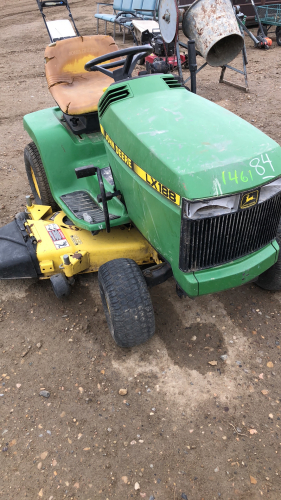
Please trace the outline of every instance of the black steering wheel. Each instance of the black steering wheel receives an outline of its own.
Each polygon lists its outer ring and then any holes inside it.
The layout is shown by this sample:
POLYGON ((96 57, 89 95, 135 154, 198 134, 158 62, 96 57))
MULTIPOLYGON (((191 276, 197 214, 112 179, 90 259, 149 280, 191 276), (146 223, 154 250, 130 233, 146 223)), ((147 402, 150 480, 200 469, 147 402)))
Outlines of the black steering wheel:
POLYGON ((151 45, 145 45, 139 46, 131 47, 115 51, 115 52, 108 53, 87 62, 83 68, 87 71, 99 71, 108 76, 114 79, 115 82, 130 78, 133 71, 139 59, 146 57, 146 55, 152 53, 153 49, 151 45), (103 65, 102 63, 109 60, 118 58, 126 55, 126 59, 121 59, 117 61, 110 62, 103 65), (119 67, 115 70, 110 72, 110 68, 119 67))

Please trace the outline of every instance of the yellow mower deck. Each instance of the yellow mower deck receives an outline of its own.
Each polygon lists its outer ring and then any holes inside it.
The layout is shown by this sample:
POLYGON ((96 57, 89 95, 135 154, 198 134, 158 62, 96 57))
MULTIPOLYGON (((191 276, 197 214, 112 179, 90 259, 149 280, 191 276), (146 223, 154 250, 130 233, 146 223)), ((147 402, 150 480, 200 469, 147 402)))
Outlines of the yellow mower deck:
POLYGON ((53 213, 50 206, 34 205, 27 207, 31 220, 27 220, 25 225, 30 236, 34 236, 37 241, 37 248, 36 253, 42 275, 41 279, 45 279, 55 274, 64 272, 68 278, 80 273, 96 272, 102 264, 114 259, 125 257, 133 260, 140 265, 144 264, 159 263, 158 255, 152 247, 136 228, 132 227, 119 226, 111 229, 109 234, 101 230, 96 236, 90 232, 64 223, 65 214, 61 211, 53 213), (63 256, 69 255, 69 264, 65 266, 63 256))

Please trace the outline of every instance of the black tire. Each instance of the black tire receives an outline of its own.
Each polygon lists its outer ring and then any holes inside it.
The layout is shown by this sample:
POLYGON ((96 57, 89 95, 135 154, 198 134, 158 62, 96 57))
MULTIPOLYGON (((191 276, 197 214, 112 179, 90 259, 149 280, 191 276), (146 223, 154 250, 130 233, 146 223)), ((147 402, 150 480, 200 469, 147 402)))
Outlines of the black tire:
POLYGON ((278 46, 281 46, 281 26, 277 26, 276 29, 276 41, 278 46))
MULTIPOLYGON (((270 268, 259 276, 256 284, 260 287, 266 290, 275 291, 281 290, 281 251, 280 249, 277 262, 270 268)), ((277 232, 276 240, 281 250, 281 223, 280 221, 277 232)))
POLYGON ((138 265, 132 259, 119 258, 121 259, 115 259, 104 264, 99 268, 98 275, 99 285, 101 297, 107 321, 111 334, 117 345, 121 347, 132 347, 145 342, 151 338, 155 331, 155 323, 153 307, 149 292, 143 275, 138 265))
POLYGON ((145 65, 145 58, 141 58, 140 60, 139 58, 138 64, 141 65, 145 65))
POLYGON ((30 187, 36 204, 48 205, 51 206, 53 211, 55 211, 59 208, 52 195, 47 178, 43 164, 38 150, 34 142, 30 142, 25 148, 24 153, 24 158, 26 171, 30 187))
POLYGON ((51 284, 54 292, 57 298, 63 298, 69 295, 71 290, 70 284, 69 283, 65 275, 63 273, 61 274, 57 274, 50 277, 51 284))
MULTIPOLYGON (((268 31, 266 26, 264 25, 262 25, 265 37, 267 37, 267 33, 268 31)), ((261 31, 259 27, 258 29, 257 34, 257 36, 263 36, 261 31)))

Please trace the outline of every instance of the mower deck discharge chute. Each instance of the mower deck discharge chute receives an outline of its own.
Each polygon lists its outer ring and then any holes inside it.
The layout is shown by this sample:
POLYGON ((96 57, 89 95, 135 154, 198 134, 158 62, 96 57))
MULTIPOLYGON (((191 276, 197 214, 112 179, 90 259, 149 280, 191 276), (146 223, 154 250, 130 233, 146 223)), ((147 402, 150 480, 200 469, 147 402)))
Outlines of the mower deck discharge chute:
POLYGON ((46 70, 50 90, 59 106, 32 113, 24 117, 24 127, 33 141, 25 148, 25 165, 35 202, 28 198, 26 212, 0 230, 1 259, 0 264, 0 278, 34 277, 49 278, 57 296, 62 297, 68 294, 77 274, 97 271, 102 301, 110 331, 117 345, 131 347, 147 340, 153 335, 155 328, 153 309, 148 289, 174 276, 178 295, 193 297, 222 290, 255 280, 262 288, 281 289, 281 271, 279 254, 281 203, 281 149, 278 144, 246 122, 224 109, 190 92, 171 75, 157 74, 132 78, 132 72, 138 60, 152 52, 151 46, 134 47, 118 50, 111 37, 78 38, 60 41, 47 49, 46 70), (101 78, 107 79, 102 90, 101 78))
POLYGON ((31 238, 24 224, 26 220, 24 213, 20 213, 14 218, 16 219, 0 229, 0 279, 36 278, 40 273, 39 265, 36 255, 36 241, 31 238))

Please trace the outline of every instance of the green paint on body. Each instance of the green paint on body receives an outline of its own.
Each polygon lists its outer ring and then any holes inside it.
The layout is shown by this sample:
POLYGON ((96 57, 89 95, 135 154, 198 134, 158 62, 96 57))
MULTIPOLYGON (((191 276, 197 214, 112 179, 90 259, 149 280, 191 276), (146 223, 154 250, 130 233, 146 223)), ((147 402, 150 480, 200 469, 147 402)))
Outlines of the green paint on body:
MULTIPOLYGON (((108 158, 105 149, 102 134, 98 133, 79 136, 74 135, 64 124, 62 120, 63 116, 59 108, 50 108, 24 116, 24 127, 38 148, 45 170, 53 197, 57 203, 71 220, 79 227, 93 231, 105 228, 105 223, 94 224, 90 224, 83 220, 76 218, 66 205, 62 201, 60 197, 71 192, 83 190, 89 193, 97 202, 97 196, 100 192, 97 176, 88 177, 77 180, 75 172, 75 168, 93 164, 100 168, 108 167, 108 158)), ((121 217, 111 221, 111 225, 114 226, 130 222, 125 206, 116 198, 114 198, 108 202, 109 213, 121 217)), ((104 179, 106 191, 113 191, 112 186, 104 179)))
MULTIPOLYGON (((96 199, 99 190, 96 177, 77 180, 74 171, 76 167, 91 164, 100 167, 111 166, 116 186, 122 193, 124 204, 115 198, 109 202, 109 212, 121 217, 111 222, 111 226, 125 223, 131 220, 161 256, 171 264, 175 279, 187 294, 192 297, 237 286, 252 280, 274 264, 277 258, 279 249, 275 242, 252 254, 224 265, 197 272, 183 273, 179 268, 179 260, 182 199, 199 200, 246 192, 270 182, 281 175, 281 147, 260 131, 230 112, 211 102, 174 85, 170 88, 167 82, 171 75, 154 75, 111 85, 99 101, 100 122, 105 138, 100 133, 78 136, 73 135, 61 121, 62 115, 58 108, 50 109, 27 115, 24 120, 25 127, 39 149, 54 198, 76 225, 91 230, 97 229, 96 225, 73 219, 72 215, 62 202, 59 196, 73 191, 86 190, 96 199), (128 90, 128 96, 119 100, 115 97, 109 100, 109 93, 125 86, 128 90), (109 103, 108 108, 104 104, 107 98, 109 103)), ((105 181, 106 191, 112 191, 112 187, 105 181)))
MULTIPOLYGON (((100 122, 112 141, 137 165, 153 178, 183 198, 195 200, 243 192, 267 183, 281 175, 281 149, 278 144, 254 127, 230 112, 182 88, 169 88, 162 74, 149 77, 126 81, 130 93, 129 98, 112 103, 100 118, 100 122)), ((105 145, 118 189, 122 191, 130 217, 141 232, 162 256, 171 264, 175 278, 186 293, 192 297, 221 290, 240 285, 256 277, 274 264, 279 252, 271 245, 251 255, 222 266, 193 273, 184 273, 179 270, 181 208, 152 188, 150 184, 139 178, 118 155, 110 143, 106 140, 105 145), (246 269, 251 269, 250 273, 243 274, 246 269)))
POLYGON ((116 144, 138 165, 163 184, 182 196, 190 200, 206 198, 248 190, 269 182, 276 177, 281 175, 281 149, 278 144, 256 128, 227 110, 199 96, 195 95, 183 88, 169 88, 165 81, 165 75, 154 75, 147 77, 131 80, 125 83, 130 90, 130 97, 112 103, 101 118, 101 124, 116 144))

